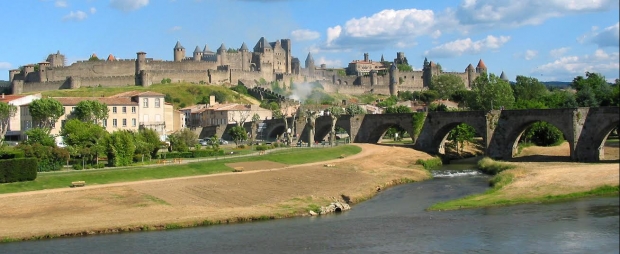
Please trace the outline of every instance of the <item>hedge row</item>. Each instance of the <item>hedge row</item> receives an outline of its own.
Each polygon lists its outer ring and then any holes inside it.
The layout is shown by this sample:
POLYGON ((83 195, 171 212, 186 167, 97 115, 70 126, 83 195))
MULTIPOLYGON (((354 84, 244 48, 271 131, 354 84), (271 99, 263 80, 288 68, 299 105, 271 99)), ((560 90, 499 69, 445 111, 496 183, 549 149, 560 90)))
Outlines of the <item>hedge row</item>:
POLYGON ((37 175, 37 171, 38 165, 37 158, 20 158, 16 159, 12 159, 2 160, 2 163, 0 163, 0 183, 5 183, 25 181, 31 181, 36 179, 37 175))
POLYGON ((177 158, 194 158, 209 157, 221 155, 224 155, 224 151, 220 149, 215 151, 211 150, 199 150, 187 152, 169 152, 164 154, 160 154, 160 159, 164 159, 164 158, 168 159, 177 158))

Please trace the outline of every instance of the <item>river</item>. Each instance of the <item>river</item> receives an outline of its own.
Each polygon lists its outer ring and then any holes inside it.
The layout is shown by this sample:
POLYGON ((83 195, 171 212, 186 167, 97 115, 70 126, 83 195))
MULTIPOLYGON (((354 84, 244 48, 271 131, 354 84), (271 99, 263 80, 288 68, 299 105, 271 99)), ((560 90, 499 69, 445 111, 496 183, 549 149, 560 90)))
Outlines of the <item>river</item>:
POLYGON ((429 212, 424 209, 434 203, 485 191, 488 187, 488 177, 469 170, 447 168, 428 181, 397 186, 378 193, 376 197, 354 206, 352 210, 338 214, 316 217, 305 217, 259 222, 151 232, 127 233, 0 244, 0 253, 315 253, 564 253, 619 253, 619 197, 603 198, 591 198, 559 203, 522 205, 453 211, 429 212))

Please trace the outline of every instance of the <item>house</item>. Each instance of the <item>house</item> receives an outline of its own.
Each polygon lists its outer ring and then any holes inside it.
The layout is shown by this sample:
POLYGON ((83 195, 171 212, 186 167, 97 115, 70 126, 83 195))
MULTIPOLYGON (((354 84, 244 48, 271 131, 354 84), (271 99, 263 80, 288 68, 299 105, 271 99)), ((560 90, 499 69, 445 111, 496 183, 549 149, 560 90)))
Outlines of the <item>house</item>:
POLYGON ((15 105, 17 108, 16 115, 10 118, 6 133, 4 137, 6 141, 16 141, 23 140, 23 133, 21 123, 21 116, 23 113, 21 109, 21 105, 26 105, 30 103, 34 100, 41 98, 41 94, 27 95, 9 95, 1 94, 0 101, 11 105, 15 105))
POLYGON ((254 115, 258 115, 259 119, 272 119, 272 113, 270 110, 262 108, 257 105, 249 104, 247 105, 243 104, 231 103, 229 104, 217 104, 207 108, 202 111, 202 119, 203 127, 207 126, 238 123, 239 121, 246 122, 251 122, 254 115))
MULTIPOLYGON (((94 100, 106 104, 108 108, 108 118, 103 120, 101 124, 109 133, 118 130, 131 130, 136 131, 143 128, 149 128, 155 130, 160 136, 164 136, 168 133, 175 131, 182 126, 180 123, 175 123, 175 119, 181 121, 180 112, 174 110, 172 105, 164 102, 164 94, 152 92, 131 91, 107 97, 53 97, 63 105, 65 114, 54 124, 50 133, 52 135, 58 135, 66 120, 70 119, 72 113, 79 102, 86 100, 94 100)), ((33 127, 32 117, 28 111, 29 104, 21 105, 21 131, 25 131, 33 127)))

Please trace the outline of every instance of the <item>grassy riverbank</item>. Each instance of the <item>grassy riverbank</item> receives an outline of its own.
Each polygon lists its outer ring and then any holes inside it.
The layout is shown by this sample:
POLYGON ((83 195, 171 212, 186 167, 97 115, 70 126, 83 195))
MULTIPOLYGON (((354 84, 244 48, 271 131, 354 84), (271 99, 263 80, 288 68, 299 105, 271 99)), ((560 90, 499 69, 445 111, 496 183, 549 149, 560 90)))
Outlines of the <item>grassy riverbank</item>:
POLYGON ((510 205, 529 203, 542 203, 563 201, 585 197, 604 196, 618 196, 619 192, 617 177, 617 165, 604 163, 600 164, 566 163, 558 165, 554 164, 546 169, 543 163, 539 163, 534 166, 528 163, 519 163, 511 164, 485 159, 483 164, 490 173, 497 173, 490 181, 491 188, 484 193, 471 195, 460 199, 443 202, 432 205, 428 210, 449 210, 510 205), (604 181, 590 180, 598 176, 604 181))
POLYGON ((75 171, 43 174, 39 174, 35 181, 0 184, 0 194, 59 188, 67 187, 74 181, 85 181, 89 186, 93 185, 169 178, 231 172, 233 169, 225 165, 229 163, 259 161, 268 161, 280 163, 288 165, 295 165, 322 161, 336 159, 341 155, 347 156, 359 153, 362 149, 358 146, 346 145, 334 147, 322 148, 285 149, 274 151, 265 155, 234 158, 225 158, 214 160, 195 161, 190 163, 176 164, 129 167, 117 169, 113 168, 102 170, 91 170, 75 171))

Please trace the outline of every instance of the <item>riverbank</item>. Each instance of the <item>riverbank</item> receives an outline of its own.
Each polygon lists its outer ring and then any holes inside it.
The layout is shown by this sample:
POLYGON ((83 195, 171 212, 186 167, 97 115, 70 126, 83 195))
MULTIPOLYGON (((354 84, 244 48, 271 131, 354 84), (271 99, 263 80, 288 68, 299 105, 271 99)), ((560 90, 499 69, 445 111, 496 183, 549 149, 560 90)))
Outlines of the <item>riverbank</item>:
POLYGON ((153 230, 280 218, 307 215, 308 211, 338 201, 352 204, 368 199, 376 193, 377 187, 384 188, 400 183, 430 179, 430 174, 414 162, 418 159, 428 159, 432 156, 407 148, 365 144, 355 144, 363 148, 361 153, 336 160, 292 166, 277 163, 256 161, 251 164, 230 164, 230 168, 243 167, 243 172, 122 183, 74 188, 67 188, 0 195, 0 222, 0 240, 9 241, 130 231, 153 230))
POLYGON ((513 169, 506 170, 496 176, 492 180, 496 185, 485 193, 477 194, 460 199, 439 203, 432 206, 428 210, 448 210, 531 203, 553 202, 584 197, 599 196, 618 196, 618 187, 620 183, 620 173, 618 161, 620 157, 620 151, 617 146, 605 146, 605 158, 610 162, 604 163, 549 162, 544 162, 544 159, 569 160, 567 156, 568 144, 566 143, 555 147, 533 147, 525 148, 519 157, 510 162, 503 162, 513 165, 513 169), (525 157, 535 162, 519 162, 525 157))

